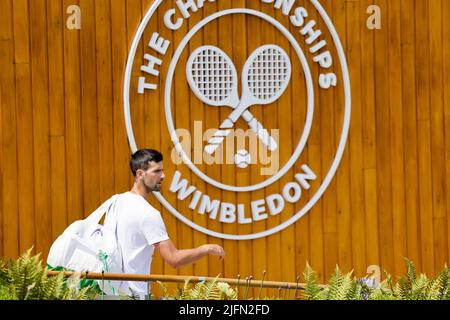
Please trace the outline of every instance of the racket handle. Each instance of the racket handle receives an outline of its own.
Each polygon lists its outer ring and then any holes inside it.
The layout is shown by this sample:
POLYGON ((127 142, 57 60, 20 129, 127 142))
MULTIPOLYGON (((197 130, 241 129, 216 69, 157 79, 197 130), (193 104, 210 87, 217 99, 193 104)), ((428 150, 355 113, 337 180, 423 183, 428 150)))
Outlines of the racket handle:
POLYGON ((244 119, 248 124, 251 129, 255 132, 263 143, 270 151, 275 151, 278 147, 277 142, 272 138, 268 132, 258 120, 247 110, 242 115, 244 119))
MULTIPOLYGON (((259 138, 263 143, 270 151, 274 151, 278 148, 278 144, 258 120, 247 110, 241 115, 246 121, 251 129, 256 133, 259 138)), ((222 143, 225 137, 229 136, 230 130, 222 130, 218 129, 215 133, 212 138, 208 141, 208 145, 205 146, 204 151, 210 155, 214 154, 217 149, 222 143)), ((228 124, 227 122, 228 120, 227 118, 224 123, 220 126, 223 127, 228 125, 232 126, 232 123, 228 124)))
POLYGON ((209 139, 208 143, 205 147, 204 149, 205 153, 212 155, 222 143, 224 139, 228 136, 231 131, 232 130, 217 130, 213 136, 209 139))

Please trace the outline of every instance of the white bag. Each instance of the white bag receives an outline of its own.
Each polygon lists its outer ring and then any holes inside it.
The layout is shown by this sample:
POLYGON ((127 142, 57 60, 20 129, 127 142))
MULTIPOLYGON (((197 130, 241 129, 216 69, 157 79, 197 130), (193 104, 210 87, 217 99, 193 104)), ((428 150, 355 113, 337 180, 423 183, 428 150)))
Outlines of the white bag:
MULTIPOLYGON (((63 267, 70 270, 82 272, 87 272, 123 273, 123 269, 122 254, 116 236, 117 222, 117 218, 116 202, 118 195, 114 195, 104 203, 84 220, 79 220, 74 222, 66 228, 64 232, 59 236, 51 246, 47 260, 47 264, 52 267, 63 267), (105 225, 98 224, 105 213, 105 225)), ((120 281, 105 281, 106 285, 101 280, 97 280, 101 289, 108 295, 117 295, 122 282, 120 281)))

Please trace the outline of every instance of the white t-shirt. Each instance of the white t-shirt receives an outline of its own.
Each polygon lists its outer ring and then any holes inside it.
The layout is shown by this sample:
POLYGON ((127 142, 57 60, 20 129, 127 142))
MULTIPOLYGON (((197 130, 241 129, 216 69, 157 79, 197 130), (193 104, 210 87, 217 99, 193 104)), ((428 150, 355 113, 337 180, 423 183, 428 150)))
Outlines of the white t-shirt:
MULTIPOLYGON (((116 205, 118 215, 117 219, 117 238, 122 251, 124 267, 124 273, 129 274, 150 274, 152 258, 154 251, 154 244, 169 239, 165 226, 161 216, 160 212, 151 206, 144 197, 130 192, 126 192, 119 195, 116 205)), ((149 294, 148 289, 148 284, 145 282, 136 282, 128 281, 122 285, 123 290, 132 289, 133 293, 138 294, 142 297, 149 294)), ((129 290, 126 294, 132 294, 129 290)))

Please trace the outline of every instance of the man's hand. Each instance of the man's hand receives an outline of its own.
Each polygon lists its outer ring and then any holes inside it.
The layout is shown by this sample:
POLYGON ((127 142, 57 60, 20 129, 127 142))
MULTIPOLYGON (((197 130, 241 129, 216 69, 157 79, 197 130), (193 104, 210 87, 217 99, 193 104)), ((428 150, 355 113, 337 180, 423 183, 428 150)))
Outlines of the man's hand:
POLYGON ((207 245, 203 245, 207 253, 207 254, 219 256, 219 260, 223 260, 225 256, 225 252, 223 248, 221 246, 214 244, 205 244, 207 245))

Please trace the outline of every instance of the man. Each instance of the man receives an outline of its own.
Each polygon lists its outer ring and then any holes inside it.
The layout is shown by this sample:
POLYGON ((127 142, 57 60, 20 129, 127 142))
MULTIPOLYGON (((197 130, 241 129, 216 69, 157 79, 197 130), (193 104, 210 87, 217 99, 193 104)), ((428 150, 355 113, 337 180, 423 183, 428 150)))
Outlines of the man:
MULTIPOLYGON (((161 214, 146 201, 151 192, 159 192, 165 176, 163 168, 163 155, 156 150, 144 149, 136 152, 131 156, 130 167, 135 178, 133 187, 130 191, 120 195, 116 203, 118 215, 117 226, 117 238, 122 251, 123 258, 124 274, 150 274, 152 258, 155 248, 159 253, 164 261, 174 268, 179 268, 195 262, 208 254, 218 256, 221 261, 224 257, 225 253, 221 246, 213 244, 206 244, 196 248, 180 250, 175 247, 168 235, 161 214)), ((125 283, 125 287, 140 296, 148 295, 148 285, 144 282, 131 282, 125 283)))

